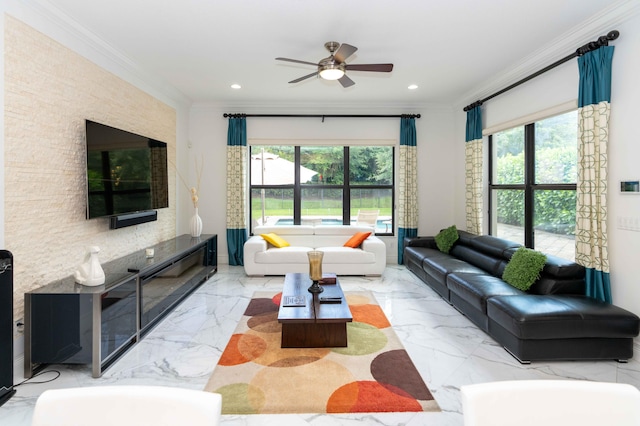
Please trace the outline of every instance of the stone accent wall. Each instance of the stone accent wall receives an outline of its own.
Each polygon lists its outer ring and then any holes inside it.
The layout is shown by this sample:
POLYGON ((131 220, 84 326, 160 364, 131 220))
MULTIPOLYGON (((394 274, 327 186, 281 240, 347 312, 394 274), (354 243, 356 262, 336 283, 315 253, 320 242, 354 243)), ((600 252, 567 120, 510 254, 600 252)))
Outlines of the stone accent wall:
POLYGON ((85 118, 156 139, 167 143, 169 164, 175 164, 176 145, 176 114, 175 110, 9 15, 5 15, 5 99, 5 248, 14 254, 14 316, 16 320, 23 317, 24 293, 58 279, 71 275, 83 260, 87 246, 96 245, 101 248, 100 259, 102 263, 175 236, 175 171, 169 166, 169 208, 158 210, 158 221, 111 231, 107 219, 86 220, 86 177, 85 118))

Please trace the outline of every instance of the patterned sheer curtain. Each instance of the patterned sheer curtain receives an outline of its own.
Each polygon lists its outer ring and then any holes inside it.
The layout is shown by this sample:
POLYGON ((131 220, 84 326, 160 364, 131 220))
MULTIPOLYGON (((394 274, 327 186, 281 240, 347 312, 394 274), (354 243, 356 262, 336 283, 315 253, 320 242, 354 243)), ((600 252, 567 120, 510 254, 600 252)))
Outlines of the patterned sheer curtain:
POLYGON ((247 239, 247 228, 246 224, 247 210, 246 184, 247 172, 247 150, 246 117, 229 117, 227 147, 227 241, 229 260, 229 265, 243 265, 243 246, 247 239))
POLYGON ((483 181, 482 177, 483 167, 482 124, 481 106, 479 105, 467 111, 466 131, 465 158, 465 181, 466 189, 465 196, 466 218, 466 230, 471 233, 478 235, 482 235, 482 211, 483 207, 482 190, 483 181))
POLYGON ((418 216, 418 204, 417 195, 418 191, 417 172, 417 140, 415 124, 415 118, 402 117, 400 129, 400 142, 398 184, 398 264, 403 264, 403 243, 404 237, 408 237, 417 236, 418 216))
POLYGON ((579 116, 578 127, 578 172, 576 218, 576 262, 587 268, 586 281, 586 294, 591 297, 612 303, 609 274, 607 223, 607 173, 608 157, 607 152, 609 129, 612 61, 614 46, 602 46, 596 50, 589 52, 578 58, 580 78, 578 108, 579 116))

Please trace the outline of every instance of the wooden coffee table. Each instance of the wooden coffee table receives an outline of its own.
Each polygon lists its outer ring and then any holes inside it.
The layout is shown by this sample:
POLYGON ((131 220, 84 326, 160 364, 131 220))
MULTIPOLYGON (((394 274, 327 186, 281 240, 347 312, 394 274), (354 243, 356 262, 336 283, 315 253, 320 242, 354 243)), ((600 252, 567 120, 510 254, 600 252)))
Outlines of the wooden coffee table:
POLYGON ((352 322, 352 316, 343 292, 337 279, 335 284, 323 284, 324 292, 311 294, 307 289, 312 283, 307 273, 288 273, 285 277, 285 281, 278 316, 278 322, 282 324, 282 348, 342 347, 347 347, 347 322, 352 322), (322 303, 321 298, 340 298, 340 303, 322 303))

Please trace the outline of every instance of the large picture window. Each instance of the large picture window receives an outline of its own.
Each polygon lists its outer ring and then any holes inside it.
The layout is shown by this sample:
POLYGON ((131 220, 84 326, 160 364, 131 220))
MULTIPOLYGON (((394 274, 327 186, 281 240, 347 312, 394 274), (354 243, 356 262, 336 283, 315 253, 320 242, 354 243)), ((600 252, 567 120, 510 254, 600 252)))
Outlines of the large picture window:
POLYGON ((489 148, 491 153, 490 170, 490 234, 523 244, 528 247, 571 260, 575 259, 575 222, 577 167, 577 111, 571 112, 500 132, 489 136, 489 148))
POLYGON ((393 235, 394 223, 393 211, 394 189, 394 148, 389 146, 280 146, 252 145, 251 150, 251 179, 250 186, 251 208, 251 231, 257 225, 313 224, 317 225, 365 223, 374 226, 377 234, 393 235))

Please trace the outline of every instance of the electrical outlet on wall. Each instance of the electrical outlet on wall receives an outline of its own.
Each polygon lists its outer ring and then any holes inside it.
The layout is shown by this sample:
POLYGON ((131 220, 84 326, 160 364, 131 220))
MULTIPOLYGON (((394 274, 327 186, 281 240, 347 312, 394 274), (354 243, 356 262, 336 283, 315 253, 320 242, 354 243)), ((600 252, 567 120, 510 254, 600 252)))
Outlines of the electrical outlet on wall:
POLYGON ((618 229, 625 230, 640 232, 640 217, 636 216, 617 216, 617 225, 618 229))
POLYGON ((14 335, 16 335, 23 334, 24 330, 24 323, 23 319, 18 319, 20 320, 15 321, 14 326, 14 335))

